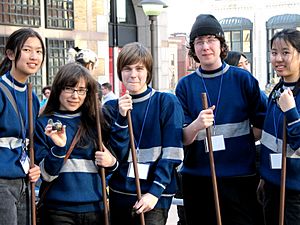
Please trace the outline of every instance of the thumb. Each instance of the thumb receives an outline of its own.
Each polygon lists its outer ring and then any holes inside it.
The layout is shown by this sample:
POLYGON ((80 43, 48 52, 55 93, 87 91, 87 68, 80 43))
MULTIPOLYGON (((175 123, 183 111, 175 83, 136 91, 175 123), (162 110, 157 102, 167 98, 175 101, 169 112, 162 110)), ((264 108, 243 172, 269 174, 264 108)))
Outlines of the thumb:
POLYGON ((108 150, 104 144, 102 142, 102 148, 103 152, 107 152, 108 150))

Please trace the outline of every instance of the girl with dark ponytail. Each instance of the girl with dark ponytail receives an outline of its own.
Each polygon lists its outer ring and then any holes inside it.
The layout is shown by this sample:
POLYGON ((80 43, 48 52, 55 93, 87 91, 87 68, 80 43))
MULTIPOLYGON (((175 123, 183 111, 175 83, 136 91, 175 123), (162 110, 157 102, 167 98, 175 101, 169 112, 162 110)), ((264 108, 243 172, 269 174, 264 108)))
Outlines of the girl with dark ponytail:
POLYGON ((265 196, 261 200, 264 205, 264 210, 266 225, 278 225, 280 191, 281 175, 281 163, 283 124, 283 118, 286 117, 287 145, 286 184, 285 207, 285 224, 294 225, 299 224, 300 218, 300 175, 299 171, 300 167, 300 96, 299 92, 300 86, 300 31, 293 29, 284 29, 274 35, 271 41, 271 62, 274 69, 281 78, 280 82, 275 86, 270 95, 267 113, 265 120, 261 141, 262 145, 261 150, 261 173, 262 179, 259 186, 259 196, 265 196))
MULTIPOLYGON (((0 223, 8 225, 14 224, 23 225, 29 225, 30 218, 29 207, 28 181, 32 182, 36 182, 40 175, 40 169, 37 165, 29 170, 28 150, 27 145, 29 136, 28 119, 28 112, 27 89, 26 83, 29 77, 40 69, 45 57, 45 47, 41 37, 35 30, 28 28, 22 28, 14 32, 9 36, 5 48, 5 57, 0 65, 0 138, 0 223), (16 107, 13 106, 13 100, 16 107)), ((33 107, 32 109, 34 124, 38 115, 39 109, 39 98, 33 93, 32 103, 33 107)))

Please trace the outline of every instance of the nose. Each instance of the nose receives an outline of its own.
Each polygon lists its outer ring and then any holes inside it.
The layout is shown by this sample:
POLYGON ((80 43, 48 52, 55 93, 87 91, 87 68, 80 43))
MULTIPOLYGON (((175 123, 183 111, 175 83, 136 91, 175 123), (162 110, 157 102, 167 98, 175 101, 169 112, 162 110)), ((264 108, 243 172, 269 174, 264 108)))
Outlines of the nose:
POLYGON ((132 69, 131 72, 130 76, 132 77, 136 77, 138 72, 136 69, 132 69))
POLYGON ((209 48, 209 44, 208 41, 203 41, 202 45, 202 49, 206 49, 209 48))
POLYGON ((277 60, 275 61, 282 61, 282 55, 281 54, 277 54, 275 59, 277 60))
POLYGON ((30 58, 33 59, 37 59, 38 55, 38 53, 34 51, 31 51, 30 58))
POLYGON ((74 97, 78 97, 79 95, 78 94, 78 90, 74 90, 71 96, 74 97))

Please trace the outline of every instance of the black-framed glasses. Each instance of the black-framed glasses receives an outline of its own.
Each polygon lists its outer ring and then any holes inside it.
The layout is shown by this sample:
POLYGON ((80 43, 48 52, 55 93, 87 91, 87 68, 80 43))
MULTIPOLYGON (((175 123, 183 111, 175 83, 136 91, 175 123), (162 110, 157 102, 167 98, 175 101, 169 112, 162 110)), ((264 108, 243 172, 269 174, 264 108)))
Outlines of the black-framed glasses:
POLYGON ((77 89, 72 87, 68 87, 68 86, 63 89, 65 93, 72 94, 74 94, 76 91, 78 95, 85 95, 87 93, 88 89, 86 88, 81 88, 77 89))

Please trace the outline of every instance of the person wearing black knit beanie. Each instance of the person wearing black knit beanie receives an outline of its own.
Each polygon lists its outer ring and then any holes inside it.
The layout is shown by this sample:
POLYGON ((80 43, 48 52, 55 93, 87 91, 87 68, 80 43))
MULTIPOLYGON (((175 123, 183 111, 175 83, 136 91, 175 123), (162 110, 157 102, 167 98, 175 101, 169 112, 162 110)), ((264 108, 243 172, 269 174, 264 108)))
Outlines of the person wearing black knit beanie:
POLYGON ((255 141, 260 138, 266 111, 267 101, 266 96, 261 93, 258 82, 250 72, 237 67, 230 66, 224 62, 228 50, 223 29, 218 21, 213 15, 201 14, 195 20, 190 33, 189 54, 201 66, 194 72, 181 78, 176 88, 176 95, 181 103, 185 114, 183 133, 183 139, 185 147, 185 157, 181 171, 182 177, 184 206, 186 215, 186 221, 188 225, 217 225, 216 214, 210 167, 210 163, 205 134, 206 128, 211 128, 214 162, 217 179, 220 212, 223 225, 259 225, 255 218, 256 195, 255 158, 255 141), (203 109, 202 104, 201 93, 206 93, 209 109, 203 109), (253 126, 253 133, 249 130, 253 126))

